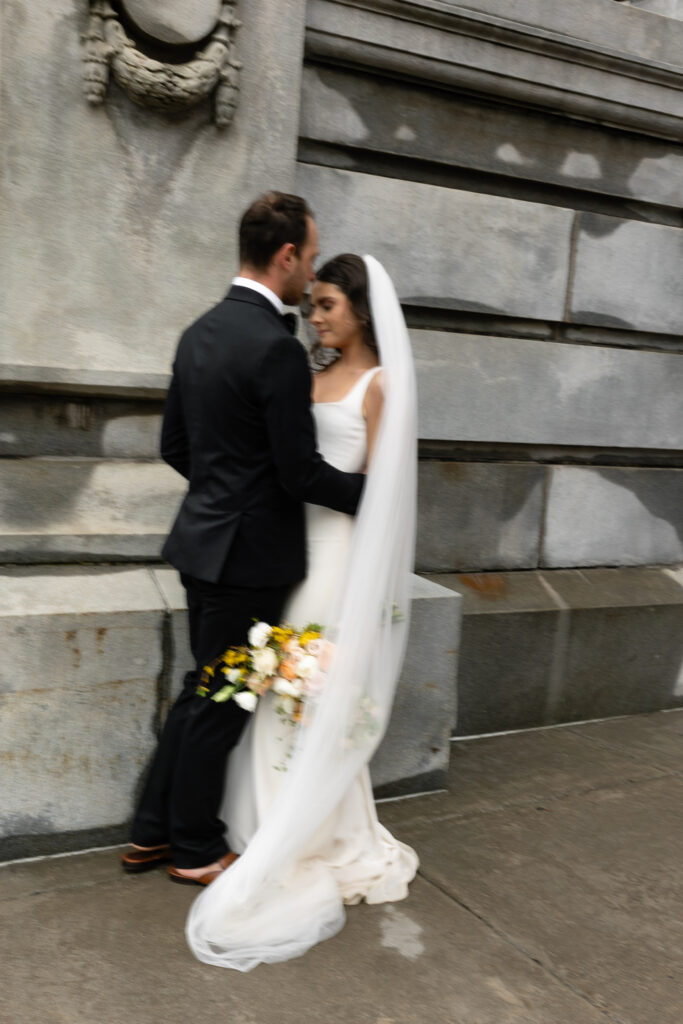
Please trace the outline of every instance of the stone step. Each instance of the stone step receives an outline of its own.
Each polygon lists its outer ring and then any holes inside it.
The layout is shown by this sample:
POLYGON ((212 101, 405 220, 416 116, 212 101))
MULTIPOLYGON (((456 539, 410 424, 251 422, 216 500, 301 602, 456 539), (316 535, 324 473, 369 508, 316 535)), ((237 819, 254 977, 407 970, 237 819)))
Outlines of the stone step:
POLYGON ((79 560, 116 561, 157 558, 185 488, 185 481, 165 464, 155 460, 117 460, 37 458, 0 460, 0 562, 65 561, 79 560))
MULTIPOLYGON (((0 691, 4 713, 0 717, 0 860, 123 840, 147 760, 153 749, 157 731, 190 663, 184 593, 175 571, 154 567, 20 566, 0 570, 0 691)), ((461 597, 431 581, 414 577, 411 627, 407 655, 388 731, 371 765, 377 794, 386 796, 443 787, 448 764, 450 724, 456 711, 454 682, 461 597)))
MULTIPOLYGON (((521 570, 575 566, 673 564, 683 561, 683 469, 544 465, 531 463, 459 462, 426 460, 419 466, 417 567, 420 572, 479 570, 521 570)), ((158 460, 53 458, 0 459, 0 562, 119 561, 157 559, 185 487, 184 479, 158 460)))
POLYGON ((458 673, 458 708, 457 735, 469 735, 683 707, 683 567, 568 570, 491 574, 437 574, 428 578, 463 595, 463 621, 458 673))

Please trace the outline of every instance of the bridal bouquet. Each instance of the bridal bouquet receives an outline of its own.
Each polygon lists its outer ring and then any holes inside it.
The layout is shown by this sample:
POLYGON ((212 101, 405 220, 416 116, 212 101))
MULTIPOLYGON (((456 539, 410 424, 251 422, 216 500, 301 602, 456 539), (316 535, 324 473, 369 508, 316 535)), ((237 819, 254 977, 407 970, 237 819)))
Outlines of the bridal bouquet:
POLYGON ((257 620, 248 632, 248 644, 229 648, 219 657, 204 668, 196 693, 219 703, 232 699, 241 707, 250 712, 255 710, 260 696, 271 689, 276 696, 276 710, 293 723, 301 720, 306 699, 321 690, 321 671, 329 665, 333 645, 322 637, 323 627, 313 622, 298 632, 290 625, 273 626, 257 620), (225 679, 224 685, 215 690, 217 674, 225 679))

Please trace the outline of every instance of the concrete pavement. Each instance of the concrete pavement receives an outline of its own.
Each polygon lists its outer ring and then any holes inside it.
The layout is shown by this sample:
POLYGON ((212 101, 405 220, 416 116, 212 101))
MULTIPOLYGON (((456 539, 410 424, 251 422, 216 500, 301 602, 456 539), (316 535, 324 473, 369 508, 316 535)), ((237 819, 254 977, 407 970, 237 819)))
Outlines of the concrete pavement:
POLYGON ((349 907, 346 929, 299 960, 242 975, 197 963, 185 945, 182 926, 195 891, 170 884, 161 870, 133 878, 120 873, 116 850, 0 866, 0 1021, 4 1024, 276 1024, 594 1024, 681 1024, 683 1017, 683 712, 670 712, 454 743, 449 792, 380 804, 380 817, 398 836, 416 847, 423 863, 408 900, 395 905, 349 907))

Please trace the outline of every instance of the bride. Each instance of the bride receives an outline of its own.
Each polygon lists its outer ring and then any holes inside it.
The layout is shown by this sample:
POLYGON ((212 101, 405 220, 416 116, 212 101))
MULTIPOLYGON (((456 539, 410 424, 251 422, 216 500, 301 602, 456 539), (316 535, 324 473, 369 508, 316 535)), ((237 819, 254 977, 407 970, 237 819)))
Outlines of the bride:
POLYGON ((389 276, 375 259, 346 254, 325 263, 312 289, 310 322, 319 334, 312 358, 319 366, 323 350, 337 354, 313 379, 313 407, 320 451, 329 463, 350 473, 367 469, 367 481, 357 519, 316 505, 306 507, 309 560, 308 575, 292 594, 283 618, 298 629, 313 621, 325 623, 325 636, 335 647, 318 699, 307 702, 306 722, 296 729, 277 711, 275 694, 266 693, 230 759, 221 815, 228 824, 232 849, 243 855, 198 897, 187 920, 187 940, 200 961, 247 971, 260 963, 290 959, 340 930, 344 922, 344 904, 385 902, 403 899, 419 865, 414 851, 394 838, 377 820, 367 764, 385 730, 404 653, 409 615, 408 582, 414 547, 416 456, 415 388, 409 340, 398 301, 389 276))

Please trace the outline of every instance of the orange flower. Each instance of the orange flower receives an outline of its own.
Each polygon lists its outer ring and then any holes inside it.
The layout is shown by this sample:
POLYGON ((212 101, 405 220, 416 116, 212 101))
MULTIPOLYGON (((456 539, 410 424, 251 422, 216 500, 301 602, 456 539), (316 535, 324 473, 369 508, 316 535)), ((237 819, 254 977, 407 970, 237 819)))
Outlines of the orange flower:
POLYGON ((290 681, 296 678, 297 674, 297 664, 291 659, 284 659, 280 665, 278 671, 281 676, 290 681))

